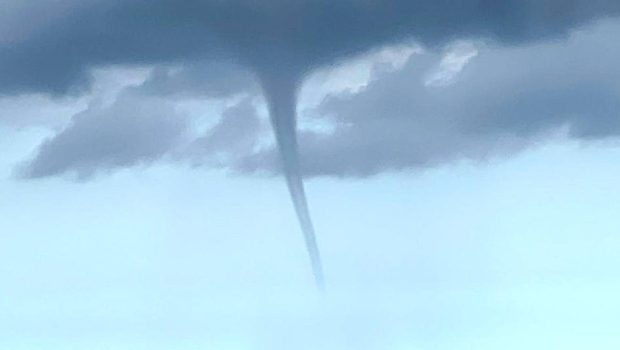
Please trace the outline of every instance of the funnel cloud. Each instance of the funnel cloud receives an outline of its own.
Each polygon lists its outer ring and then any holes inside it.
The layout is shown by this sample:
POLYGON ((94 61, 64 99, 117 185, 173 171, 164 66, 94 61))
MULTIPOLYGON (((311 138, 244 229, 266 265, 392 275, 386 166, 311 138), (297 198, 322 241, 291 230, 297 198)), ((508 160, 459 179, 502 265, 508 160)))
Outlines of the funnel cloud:
POLYGON ((298 84, 296 78, 291 76, 279 77, 268 75, 261 78, 261 82, 264 89, 271 121, 276 138, 281 159, 284 174, 290 194, 301 228, 303 232, 307 250, 310 258, 312 269, 316 284, 320 289, 324 288, 323 270, 313 225, 309 211, 300 167, 297 136, 297 122, 296 113, 298 84))

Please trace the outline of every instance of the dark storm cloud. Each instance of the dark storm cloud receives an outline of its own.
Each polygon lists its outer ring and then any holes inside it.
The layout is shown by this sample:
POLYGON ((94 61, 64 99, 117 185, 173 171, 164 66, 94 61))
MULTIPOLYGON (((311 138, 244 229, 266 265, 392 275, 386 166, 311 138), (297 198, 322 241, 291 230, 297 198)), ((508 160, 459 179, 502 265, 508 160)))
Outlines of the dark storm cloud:
POLYGON ((47 92, 55 94, 76 93, 89 87, 91 68, 103 66, 185 62, 222 57, 250 66, 261 74, 296 74, 370 48, 411 38, 431 46, 435 46, 456 38, 471 37, 485 37, 509 44, 563 34, 576 26, 601 17, 615 15, 620 11, 620 3, 616 0, 375 0, 282 0, 262 1, 240 0, 122 0, 61 1, 11 2, 10 23, 1 27, 5 33, 0 39, 0 94, 47 92), (45 8, 63 9, 47 12, 45 8))
MULTIPOLYGON (((434 47, 458 38, 479 37, 510 44, 560 36, 589 21, 619 14, 620 2, 613 0, 479 0, 299 1, 189 0, 185 1, 147 0, 62 0, 37 2, 7 1, 0 17, 0 94, 43 92, 55 94, 76 93, 88 88, 92 68, 119 65, 156 65, 152 76, 139 88, 142 93, 160 96, 226 97, 258 91, 251 72, 238 67, 243 64, 260 75, 297 74, 373 48, 411 38, 434 47)), ((442 162, 461 156, 477 158, 499 146, 497 136, 519 145, 541 131, 566 123, 574 136, 596 138, 615 133, 616 93, 609 86, 615 65, 603 72, 594 64, 610 54, 571 60, 590 66, 572 67, 566 62, 564 70, 549 78, 546 63, 522 64, 523 59, 536 60, 518 49, 492 58, 479 57, 469 69, 472 78, 452 87, 430 91, 420 84, 424 63, 412 61, 404 74, 385 75, 357 96, 333 96, 319 112, 335 116, 341 125, 334 136, 303 134, 305 169, 312 174, 363 174, 442 162), (597 73, 596 77, 585 78, 580 69, 597 73), (404 76, 416 76, 419 82, 412 85, 404 76), (582 82, 566 81, 572 74, 581 78, 582 82)), ((113 167, 156 158, 167 151, 178 129, 160 140, 135 140, 140 152, 120 151, 115 156, 101 155, 100 146, 68 149, 101 139, 86 135, 95 129, 86 123, 93 123, 111 139, 128 136, 122 128, 139 128, 131 109, 139 108, 137 99, 133 106, 97 121, 94 111, 42 146, 28 173, 32 176, 46 176, 73 169, 89 173, 98 161, 113 167)), ((247 158, 242 169, 272 168, 273 155, 261 154, 247 158)), ((172 122, 157 110, 158 117, 142 121, 163 131, 172 122)), ((566 60, 588 50, 548 53, 545 61, 566 60)), ((606 43, 613 48, 614 37, 609 37, 606 43)))
MULTIPOLYGON (((565 40, 510 48, 481 48, 479 53, 450 84, 443 86, 426 85, 430 74, 436 72, 443 55, 430 52, 414 56, 403 68, 395 71, 378 68, 368 86, 360 91, 329 96, 311 115, 324 119, 336 126, 332 134, 302 132, 300 141, 305 175, 366 176, 382 172, 433 166, 462 159, 482 160, 512 153, 545 141, 549 135, 564 132, 570 137, 581 140, 594 140, 618 137, 620 133, 620 49, 615 40, 620 33, 620 22, 611 21, 600 25, 589 27, 565 40)), ((255 154, 258 139, 265 130, 260 123, 253 105, 245 99, 224 112, 219 122, 203 136, 180 149, 177 142, 165 143, 166 138, 148 143, 157 150, 155 154, 174 152, 175 158, 188 159, 195 165, 225 167, 244 172, 281 172, 275 149, 265 150, 255 154)), ((54 146, 55 152, 43 150, 60 141, 47 141, 32 167, 42 169, 54 164, 57 171, 79 170, 88 162, 91 171, 120 167, 124 162, 106 162, 97 154, 87 161, 89 151, 98 149, 101 138, 89 136, 86 120, 81 128, 72 128, 72 138, 82 140, 79 144, 84 159, 77 161, 63 153, 70 151, 54 146)), ((145 89, 148 95, 167 95, 174 92, 165 88, 164 82, 187 88, 183 93, 192 96, 235 95, 233 86, 243 89, 235 80, 228 88, 223 80, 219 90, 208 83, 201 84, 192 72, 197 68, 192 67, 154 73, 140 89, 145 89)), ((97 124, 97 132, 107 135, 122 134, 123 112, 131 119, 131 110, 150 100, 143 96, 125 99, 127 113, 119 110, 117 117, 97 124)), ((142 154, 129 150, 124 154, 126 164, 141 162, 142 154)), ((152 123, 163 123, 158 128, 167 128, 171 120, 163 117, 147 120, 152 123)), ((39 176, 51 175, 55 172, 38 170, 39 176)), ((87 122, 98 123, 94 112, 87 122)), ((231 74, 243 80, 246 73, 231 74)), ((66 131, 56 137, 60 139, 67 138, 66 131)), ((121 136, 110 136, 105 143, 121 136)), ((161 109, 157 114, 168 113, 161 109)))
POLYGON ((207 61, 172 67, 156 67, 149 77, 139 88, 141 92, 159 96, 163 96, 195 98, 226 98, 241 94, 255 94, 259 91, 252 73, 242 67, 224 61, 207 61))
MULTIPOLYGON (((462 159, 483 160, 512 153, 547 140, 550 135, 564 135, 577 140, 609 139, 620 137, 620 47, 615 39, 620 35, 620 25, 617 21, 593 27, 575 34, 565 41, 508 48, 482 48, 480 52, 449 85, 439 86, 428 84, 443 57, 433 53, 414 55, 403 68, 395 71, 378 70, 367 87, 355 93, 346 93, 330 96, 311 114, 328 120, 336 127, 332 134, 304 132, 300 140, 304 171, 307 175, 368 176, 381 172, 428 167, 462 159)), ((276 153, 272 150, 248 156, 240 166, 245 171, 266 170, 278 172, 276 153)))
POLYGON ((163 157, 181 141, 186 129, 186 119, 166 103, 159 100, 151 100, 126 92, 111 106, 93 106, 73 117, 72 121, 68 127, 42 144, 33 159, 22 166, 18 175, 27 178, 39 178, 68 173, 76 174, 79 179, 87 178, 99 172, 153 162, 163 157))

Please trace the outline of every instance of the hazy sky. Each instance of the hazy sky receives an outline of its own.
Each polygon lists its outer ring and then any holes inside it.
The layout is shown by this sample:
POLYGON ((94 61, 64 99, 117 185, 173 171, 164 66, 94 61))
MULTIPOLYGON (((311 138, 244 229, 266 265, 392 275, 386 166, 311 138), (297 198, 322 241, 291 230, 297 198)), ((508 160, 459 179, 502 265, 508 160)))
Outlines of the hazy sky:
POLYGON ((620 345, 619 213, 620 135, 620 21, 617 1, 462 1, 456 8, 443 1, 268 1, 264 2, 191 0, 184 3, 162 0, 8 2, 0 7, 0 349, 22 350, 175 349, 617 349, 620 345), (303 74, 298 103, 301 165, 325 269, 328 292, 320 295, 314 286, 302 235, 285 186, 260 84, 265 75, 278 77, 303 74))

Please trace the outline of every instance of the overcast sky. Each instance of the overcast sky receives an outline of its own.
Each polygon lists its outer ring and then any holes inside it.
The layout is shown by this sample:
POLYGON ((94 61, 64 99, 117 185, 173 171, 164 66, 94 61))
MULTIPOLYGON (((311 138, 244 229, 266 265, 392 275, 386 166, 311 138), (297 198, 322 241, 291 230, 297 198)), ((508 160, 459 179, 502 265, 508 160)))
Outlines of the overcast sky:
POLYGON ((430 1, 285 1, 49 0, 38 2, 4 0, 0 9, 0 349, 141 349, 618 349, 619 258, 620 134, 620 3, 614 0, 430 1), (321 295, 314 286, 303 239, 286 187, 265 100, 274 81, 298 84, 298 133, 301 167, 323 261, 328 291, 321 295))

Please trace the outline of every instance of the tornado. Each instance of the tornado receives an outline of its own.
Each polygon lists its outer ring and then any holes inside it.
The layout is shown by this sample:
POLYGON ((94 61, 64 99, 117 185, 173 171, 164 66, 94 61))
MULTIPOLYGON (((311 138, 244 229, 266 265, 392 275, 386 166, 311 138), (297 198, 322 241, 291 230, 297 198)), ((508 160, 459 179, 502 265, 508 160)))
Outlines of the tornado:
POLYGON ((268 108, 270 119, 277 143, 283 170, 287 185, 305 242, 306 248, 310 261, 314 280, 319 290, 324 290, 325 286, 321 259, 314 229, 307 202, 300 166, 297 137, 297 118, 296 113, 299 82, 299 76, 292 74, 264 74, 259 77, 268 108))

